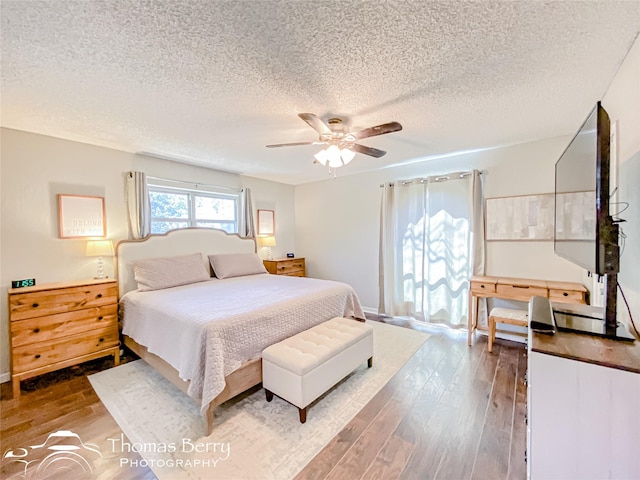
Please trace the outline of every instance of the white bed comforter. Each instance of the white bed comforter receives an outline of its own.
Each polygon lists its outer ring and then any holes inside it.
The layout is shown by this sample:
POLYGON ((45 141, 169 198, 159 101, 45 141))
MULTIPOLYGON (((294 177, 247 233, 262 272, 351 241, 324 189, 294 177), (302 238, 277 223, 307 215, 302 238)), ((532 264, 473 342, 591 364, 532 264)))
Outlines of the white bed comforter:
POLYGON ((166 361, 178 371, 181 378, 190 381, 188 395, 200 400, 203 413, 207 406, 225 387, 225 377, 247 361, 259 357, 264 348, 336 316, 365 318, 355 291, 347 284, 317 279, 261 274, 221 280, 217 279, 168 289, 144 292, 132 291, 121 297, 123 333, 166 361))

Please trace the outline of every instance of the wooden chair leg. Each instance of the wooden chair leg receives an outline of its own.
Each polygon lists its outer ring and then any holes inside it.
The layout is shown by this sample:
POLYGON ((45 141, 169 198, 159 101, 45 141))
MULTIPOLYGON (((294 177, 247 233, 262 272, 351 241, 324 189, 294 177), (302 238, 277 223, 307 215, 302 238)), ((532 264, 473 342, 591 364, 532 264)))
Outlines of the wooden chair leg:
POLYGON ((493 349, 493 343, 495 339, 496 322, 494 317, 489 317, 488 322, 488 352, 491 353, 493 349))
POLYGON ((273 400, 273 396, 274 396, 273 392, 269 391, 270 390, 265 389, 266 397, 267 402, 271 402, 273 400))
POLYGON ((373 364, 373 357, 370 357, 368 360, 368 368, 372 368, 373 364))
POLYGON ((303 408, 299 408, 299 411, 300 423, 304 423, 306 422, 307 412, 307 407, 303 408))

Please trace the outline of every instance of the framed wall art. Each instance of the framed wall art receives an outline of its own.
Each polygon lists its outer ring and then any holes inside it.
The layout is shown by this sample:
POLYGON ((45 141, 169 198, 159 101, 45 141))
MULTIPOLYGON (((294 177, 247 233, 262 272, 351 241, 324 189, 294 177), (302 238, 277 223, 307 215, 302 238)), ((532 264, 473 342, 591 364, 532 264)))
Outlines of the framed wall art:
POLYGON ((104 197, 99 197, 75 195, 59 194, 58 199, 59 226, 60 238, 106 237, 105 206, 104 197))
POLYGON ((263 210, 257 209, 258 220, 258 224, 257 235, 266 235, 271 236, 275 235, 274 216, 274 210, 263 210))
POLYGON ((554 193, 544 194, 490 198, 486 198, 486 241, 553 241, 554 229, 554 193))

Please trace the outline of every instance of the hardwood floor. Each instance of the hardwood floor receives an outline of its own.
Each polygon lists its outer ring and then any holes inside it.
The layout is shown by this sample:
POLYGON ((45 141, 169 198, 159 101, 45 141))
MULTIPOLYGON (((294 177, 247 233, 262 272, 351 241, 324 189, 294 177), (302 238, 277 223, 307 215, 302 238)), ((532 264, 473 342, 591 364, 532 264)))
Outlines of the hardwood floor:
MULTIPOLYGON (((140 480, 155 479, 155 475, 147 468, 121 468, 119 464, 119 454, 108 454, 108 438, 120 438, 122 431, 101 402, 88 381, 87 375, 112 367, 114 359, 107 357, 36 377, 22 382, 21 397, 19 401, 12 399, 11 382, 0 385, 0 448, 3 454, 0 475, 2 479, 23 478, 24 465, 3 457, 11 450, 18 451, 22 448, 43 444, 49 434, 61 430, 70 430, 77 434, 84 444, 94 444, 99 446, 103 458, 93 459, 94 472, 98 475, 85 477, 96 479, 140 480)), ((47 453, 44 448, 33 451, 28 457, 32 460, 41 461, 47 453)), ((58 475, 52 478, 77 480, 84 477, 71 472, 67 475, 58 475)), ((121 358, 121 364, 137 359, 132 355, 126 355, 121 358)), ((127 458, 143 460, 137 453, 129 453, 127 458)))
MULTIPOLYGON (((426 343, 377 395, 305 468, 295 479, 434 479, 526 479, 526 465, 524 459, 526 427, 524 423, 526 404, 526 387, 524 383, 526 368, 526 351, 523 345, 512 342, 497 341, 493 353, 488 353, 486 337, 477 336, 474 346, 469 348, 466 343, 466 333, 426 326, 422 327, 417 322, 401 321, 403 326, 424 330, 432 335, 426 343)), ((386 323, 399 323, 387 319, 386 323)))
MULTIPOLYGON (((295 479, 381 479, 526 479, 526 467, 524 463, 526 390, 523 380, 526 369, 526 352, 524 345, 498 340, 491 355, 486 349, 486 337, 477 335, 472 348, 466 345, 466 332, 459 332, 408 321, 374 318, 378 320, 428 332, 432 335, 425 344, 371 401, 299 474, 295 479)), ((106 445, 109 438, 119 438, 122 433, 91 387, 86 375, 112 366, 112 360, 101 359, 23 382, 21 401, 11 399, 10 383, 3 384, 0 389, 1 426, 0 445, 3 452, 20 447, 42 443, 49 433, 59 430, 73 430, 86 443, 106 445)), ((98 479, 155 479, 149 468, 121 468, 115 455, 106 454, 95 463, 98 479)), ((2 461, 0 478, 10 478, 18 473, 20 464, 2 461)), ((129 458, 141 460, 137 454, 131 453, 129 458)), ((123 358, 125 362, 135 358, 130 355, 123 358)))

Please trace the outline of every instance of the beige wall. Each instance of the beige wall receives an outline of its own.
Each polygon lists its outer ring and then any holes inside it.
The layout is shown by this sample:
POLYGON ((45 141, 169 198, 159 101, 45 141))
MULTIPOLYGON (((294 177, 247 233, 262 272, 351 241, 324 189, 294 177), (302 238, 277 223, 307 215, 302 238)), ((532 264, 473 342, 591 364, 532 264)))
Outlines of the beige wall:
MULTIPOLYGON (((2 310, 0 325, 0 379, 6 380, 9 370, 7 292, 11 280, 35 277, 39 283, 90 278, 95 275, 97 260, 83 256, 87 240, 58 238, 57 193, 63 193, 104 196, 106 206, 107 237, 115 241, 129 237, 124 194, 124 172, 132 170, 144 171, 151 176, 231 187, 252 187, 255 207, 275 210, 277 245, 274 249, 275 254, 295 250, 294 191, 293 186, 242 176, 55 138, 8 129, 1 129, 0 196, 0 278, 2 310)), ((113 276, 113 259, 105 259, 106 275, 113 276)))

